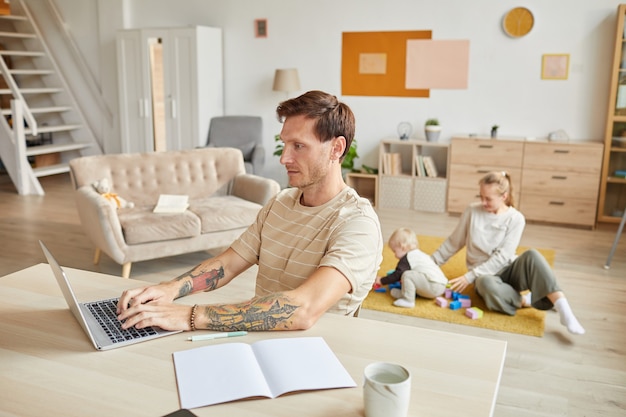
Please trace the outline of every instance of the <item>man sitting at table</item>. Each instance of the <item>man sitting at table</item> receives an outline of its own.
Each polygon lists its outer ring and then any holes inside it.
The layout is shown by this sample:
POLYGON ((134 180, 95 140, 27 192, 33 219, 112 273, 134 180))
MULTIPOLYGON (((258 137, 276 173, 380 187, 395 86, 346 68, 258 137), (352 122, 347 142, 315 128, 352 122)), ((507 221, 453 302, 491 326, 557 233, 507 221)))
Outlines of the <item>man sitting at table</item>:
POLYGON ((118 304, 118 319, 125 320, 123 328, 156 326, 169 330, 189 330, 204 329, 225 331, 244 330, 252 331, 309 329, 326 311, 353 316, 372 286, 382 258, 382 239, 379 221, 370 203, 345 184, 341 170, 341 163, 353 140, 355 128, 354 116, 349 107, 334 96, 320 91, 310 91, 300 96, 280 103, 277 109, 277 117, 283 124, 280 136, 284 146, 280 161, 286 168, 291 188, 283 189, 260 211, 255 222, 224 252, 201 263, 189 271, 171 281, 152 286, 124 291, 118 304), (174 304, 173 300, 193 292, 214 290, 225 285, 254 264, 259 265, 256 283, 256 296, 248 301, 230 304, 193 306, 174 304))

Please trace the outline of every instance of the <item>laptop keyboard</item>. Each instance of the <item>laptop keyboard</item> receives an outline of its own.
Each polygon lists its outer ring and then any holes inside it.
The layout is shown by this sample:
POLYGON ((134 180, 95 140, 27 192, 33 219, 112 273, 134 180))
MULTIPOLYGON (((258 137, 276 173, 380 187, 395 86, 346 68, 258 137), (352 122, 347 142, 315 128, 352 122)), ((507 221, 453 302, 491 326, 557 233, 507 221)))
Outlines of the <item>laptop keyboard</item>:
POLYGON ((152 335, 156 335, 157 331, 151 327, 140 329, 132 328, 123 330, 121 326, 122 322, 118 320, 116 311, 118 299, 108 299, 84 304, 90 311, 94 317, 99 323, 108 336, 112 343, 117 343, 137 339, 152 335))

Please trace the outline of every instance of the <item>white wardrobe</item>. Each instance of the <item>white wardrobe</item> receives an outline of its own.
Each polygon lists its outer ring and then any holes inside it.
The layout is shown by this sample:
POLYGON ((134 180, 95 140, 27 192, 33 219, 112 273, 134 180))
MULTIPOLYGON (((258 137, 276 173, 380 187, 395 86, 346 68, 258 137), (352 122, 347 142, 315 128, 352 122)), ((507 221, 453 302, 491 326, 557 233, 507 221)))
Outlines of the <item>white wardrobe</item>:
POLYGON ((222 30, 218 28, 195 26, 196 27, 119 30, 117 34, 118 75, 121 137, 121 145, 123 153, 186 149, 192 149, 206 144, 210 118, 223 115, 222 30))

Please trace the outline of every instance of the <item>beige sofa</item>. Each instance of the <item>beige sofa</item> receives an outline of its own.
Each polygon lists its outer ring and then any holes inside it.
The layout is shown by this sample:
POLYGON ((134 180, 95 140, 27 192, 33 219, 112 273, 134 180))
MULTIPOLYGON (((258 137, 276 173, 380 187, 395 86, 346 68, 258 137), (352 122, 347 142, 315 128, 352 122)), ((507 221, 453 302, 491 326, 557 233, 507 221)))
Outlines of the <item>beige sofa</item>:
POLYGON ((232 148, 204 148, 191 150, 128 154, 113 154, 76 158, 69 163, 75 191, 76 204, 83 229, 96 248, 94 262, 98 263, 101 250, 122 266, 122 277, 129 277, 132 262, 147 260, 228 246, 253 222, 262 206, 281 189, 279 184, 273 180, 245 173, 243 156, 240 150, 232 148), (189 208, 182 213, 152 213, 160 194, 184 194, 189 196, 189 208), (133 208, 114 208, 107 199, 98 193, 91 184, 107 177, 112 186, 111 191, 126 200, 135 204, 133 208))

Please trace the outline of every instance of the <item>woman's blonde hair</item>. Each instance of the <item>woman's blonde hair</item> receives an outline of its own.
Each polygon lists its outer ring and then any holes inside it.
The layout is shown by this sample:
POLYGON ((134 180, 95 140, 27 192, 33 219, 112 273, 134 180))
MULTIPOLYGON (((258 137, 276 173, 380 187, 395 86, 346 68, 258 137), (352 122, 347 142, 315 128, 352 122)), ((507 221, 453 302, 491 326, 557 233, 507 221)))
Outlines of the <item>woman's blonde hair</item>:
POLYGON ((419 248, 418 247, 418 243, 416 235, 413 231, 407 228, 397 228, 392 234, 389 239, 389 247, 399 247, 407 251, 419 248))
POLYGON ((497 191, 502 195, 507 192, 507 197, 504 202, 510 207, 514 207, 514 202, 512 186, 510 177, 508 173, 504 171, 492 171, 487 174, 479 180, 479 185, 488 185, 497 184, 497 191))

